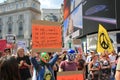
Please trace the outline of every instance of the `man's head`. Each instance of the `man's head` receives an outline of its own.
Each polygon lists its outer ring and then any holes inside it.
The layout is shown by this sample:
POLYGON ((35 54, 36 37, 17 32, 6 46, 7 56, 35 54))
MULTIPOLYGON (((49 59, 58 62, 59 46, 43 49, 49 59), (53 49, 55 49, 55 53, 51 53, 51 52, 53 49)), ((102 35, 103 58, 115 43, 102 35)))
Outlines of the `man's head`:
POLYGON ((5 55, 11 55, 11 51, 10 48, 5 48, 4 51, 5 55))
POLYGON ((40 55, 41 59, 42 62, 47 63, 49 62, 50 58, 48 53, 44 52, 43 51, 40 55))
POLYGON ((76 55, 75 54, 75 50, 71 49, 70 48, 67 52, 67 57, 68 61, 73 61, 74 60, 76 55))

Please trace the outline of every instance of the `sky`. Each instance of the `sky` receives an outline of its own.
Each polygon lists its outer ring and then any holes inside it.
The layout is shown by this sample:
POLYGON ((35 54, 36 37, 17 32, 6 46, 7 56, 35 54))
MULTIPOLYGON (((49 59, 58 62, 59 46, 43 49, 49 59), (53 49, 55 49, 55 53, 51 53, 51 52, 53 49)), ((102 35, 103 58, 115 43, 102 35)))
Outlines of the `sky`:
MULTIPOLYGON (((52 9, 50 8, 55 9, 56 9, 60 8, 62 3, 63 3, 63 0, 39 0, 41 4, 40 8, 45 8, 52 9)), ((0 4, 1 3, 5 1, 7 0, 0 0, 0 4)))

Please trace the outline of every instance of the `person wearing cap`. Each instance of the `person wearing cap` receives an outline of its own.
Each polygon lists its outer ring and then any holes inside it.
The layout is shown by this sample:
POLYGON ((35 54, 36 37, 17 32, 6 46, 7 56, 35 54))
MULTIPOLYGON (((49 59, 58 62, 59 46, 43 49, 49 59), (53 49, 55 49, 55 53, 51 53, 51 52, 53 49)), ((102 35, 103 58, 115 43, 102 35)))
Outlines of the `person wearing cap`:
POLYGON ((68 58, 66 60, 61 62, 59 68, 59 72, 66 71, 76 71, 77 69, 77 65, 75 61, 74 61, 76 56, 75 51, 76 50, 70 49, 69 49, 66 54, 66 58, 68 58))
POLYGON ((86 68, 86 80, 88 76, 89 75, 89 71, 88 66, 90 62, 91 62, 93 57, 94 57, 95 53, 93 50, 90 50, 89 55, 87 57, 86 62, 86 66, 85 64, 86 68))
POLYGON ((4 55, 6 56, 11 55, 11 49, 9 48, 5 48, 4 51, 4 55))
POLYGON ((34 53, 32 53, 31 57, 31 61, 33 65, 33 66, 37 72, 37 80, 55 80, 54 74, 53 71, 53 66, 57 60, 59 56, 61 53, 56 53, 51 60, 50 57, 48 53, 46 52, 41 52, 40 55, 40 61, 37 61, 35 58, 34 53))
POLYGON ((91 55, 87 56, 86 63, 89 64, 89 63, 92 59, 92 58, 95 54, 95 52, 91 50, 90 53, 90 54, 91 55))
POLYGON ((100 68, 100 63, 98 61, 98 54, 94 54, 96 55, 92 56, 92 60, 89 62, 88 67, 89 70, 88 79, 93 80, 99 80, 99 76, 100 72, 99 74, 100 70, 99 72, 100 68))

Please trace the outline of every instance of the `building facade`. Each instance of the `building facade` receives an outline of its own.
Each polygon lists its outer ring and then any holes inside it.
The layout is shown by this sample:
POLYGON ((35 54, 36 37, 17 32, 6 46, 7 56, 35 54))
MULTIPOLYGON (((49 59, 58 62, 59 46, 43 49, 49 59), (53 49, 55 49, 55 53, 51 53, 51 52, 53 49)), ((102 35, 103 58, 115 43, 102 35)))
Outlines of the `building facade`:
POLYGON ((62 12, 62 7, 61 5, 61 9, 44 9, 44 7, 41 11, 41 20, 45 20, 55 22, 62 22, 63 16, 62 17, 63 11, 62 12))
POLYGON ((86 52, 90 50, 95 50, 96 52, 97 48, 96 45, 98 40, 97 39, 98 32, 99 26, 99 24, 103 25, 108 32, 110 39, 113 45, 114 49, 116 52, 120 52, 120 39, 119 41, 120 35, 120 20, 119 22, 120 16, 119 12, 120 14, 119 8, 120 0, 112 0, 114 1, 106 0, 72 0, 64 0, 64 19, 63 23, 64 27, 64 47, 67 48, 71 48, 69 47, 71 44, 72 48, 74 48, 79 46, 81 47, 82 45, 82 49, 84 53, 88 53, 86 52), (79 41, 79 44, 74 44, 74 40, 79 41))
POLYGON ((26 42, 26 46, 29 47, 29 43, 31 39, 32 31, 31 33, 32 20, 36 19, 34 20, 40 19, 41 12, 40 11, 40 2, 37 0, 8 0, 3 3, 0 3, 0 39, 5 39, 7 34, 14 34, 16 38, 16 44, 18 41, 22 41, 26 42))

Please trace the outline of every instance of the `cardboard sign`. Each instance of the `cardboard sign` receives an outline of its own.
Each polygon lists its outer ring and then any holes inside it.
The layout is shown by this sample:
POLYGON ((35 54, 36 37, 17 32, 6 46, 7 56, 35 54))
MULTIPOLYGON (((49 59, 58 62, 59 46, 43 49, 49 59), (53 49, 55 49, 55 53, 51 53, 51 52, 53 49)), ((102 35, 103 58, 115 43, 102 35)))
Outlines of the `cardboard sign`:
POLYGON ((7 43, 12 44, 10 43, 15 43, 15 39, 16 41, 15 36, 14 34, 7 34, 6 37, 7 43))
POLYGON ((6 49, 6 44, 7 44, 6 40, 0 40, 0 51, 4 51, 5 47, 6 49))
POLYGON ((60 25, 55 24, 57 25, 55 25, 52 21, 49 25, 49 23, 44 21, 45 22, 41 21, 39 21, 44 23, 39 24, 35 24, 35 22, 32 26, 32 45, 33 43, 32 47, 33 51, 41 51, 39 52, 44 51, 49 52, 53 51, 51 52, 58 51, 62 48, 62 31, 60 25))
POLYGON ((18 41, 17 43, 17 47, 21 47, 24 48, 25 52, 27 52, 27 50, 26 41, 18 41))
POLYGON ((66 71, 64 72, 58 72, 57 75, 57 80, 84 80, 84 76, 82 71, 66 71))

